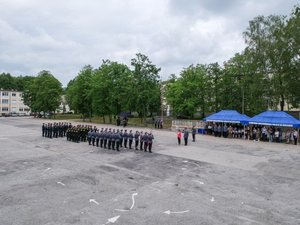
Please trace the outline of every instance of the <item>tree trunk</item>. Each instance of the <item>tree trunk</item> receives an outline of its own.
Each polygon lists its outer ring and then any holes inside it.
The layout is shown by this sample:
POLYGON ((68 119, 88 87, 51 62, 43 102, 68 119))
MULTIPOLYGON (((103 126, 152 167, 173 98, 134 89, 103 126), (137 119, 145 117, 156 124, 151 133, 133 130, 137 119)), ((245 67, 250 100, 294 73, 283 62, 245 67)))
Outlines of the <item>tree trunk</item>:
POLYGON ((280 108, 281 111, 284 111, 284 105, 285 101, 284 96, 285 95, 281 94, 280 108))

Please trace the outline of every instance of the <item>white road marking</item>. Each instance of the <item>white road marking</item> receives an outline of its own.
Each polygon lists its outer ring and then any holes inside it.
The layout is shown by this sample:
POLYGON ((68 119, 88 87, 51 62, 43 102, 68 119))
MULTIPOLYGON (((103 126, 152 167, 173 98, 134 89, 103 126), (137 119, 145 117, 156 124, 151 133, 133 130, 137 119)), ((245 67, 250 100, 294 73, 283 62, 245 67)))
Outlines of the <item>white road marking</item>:
POLYGON ((98 205, 100 204, 94 199, 89 199, 90 204, 92 202, 98 205))
POLYGON ((211 202, 214 202, 215 200, 213 196, 211 199, 211 202))
POLYGON ((189 210, 181 211, 174 212, 176 211, 173 212, 169 210, 165 211, 164 213, 169 215, 172 214, 180 214, 189 212, 189 210))
POLYGON ((107 223, 105 224, 114 223, 119 219, 120 215, 113 217, 108 219, 107 223))
POLYGON ((204 184, 204 182, 196 180, 193 180, 193 181, 198 183, 202 185, 204 184))
POLYGON ((57 184, 59 184, 63 186, 65 186, 65 184, 61 182, 57 182, 57 184))
POLYGON ((48 168, 43 171, 46 172, 52 169, 50 168, 48 168))
POLYGON ((115 211, 125 212, 126 211, 132 210, 134 206, 135 202, 134 198, 137 194, 138 196, 138 193, 133 193, 132 196, 132 204, 130 208, 131 209, 126 210, 128 209, 115 209, 115 211))
POLYGON ((132 193, 132 202, 133 200, 132 205, 130 208, 130 211, 134 206, 134 202, 135 204, 134 200, 134 196, 138 195, 138 193, 134 193, 133 195, 132 193))

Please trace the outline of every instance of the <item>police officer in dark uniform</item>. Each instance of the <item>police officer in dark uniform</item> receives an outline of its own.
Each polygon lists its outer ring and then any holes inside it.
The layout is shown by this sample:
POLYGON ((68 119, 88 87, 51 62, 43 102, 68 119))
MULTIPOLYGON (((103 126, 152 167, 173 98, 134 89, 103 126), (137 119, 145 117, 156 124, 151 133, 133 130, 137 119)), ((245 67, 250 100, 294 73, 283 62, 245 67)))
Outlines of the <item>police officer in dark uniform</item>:
POLYGON ((124 143, 124 148, 127 149, 128 135, 126 128, 123 135, 124 143))
POLYGON ((133 134, 131 129, 128 135, 129 145, 129 149, 132 149, 132 144, 134 135, 133 137, 133 134))
POLYGON ((138 150, 139 138, 140 134, 137 130, 135 134, 134 133, 135 145, 135 150, 138 150))
POLYGON ((122 137, 121 132, 120 134, 119 130, 117 130, 116 137, 116 150, 119 151, 120 151, 119 148, 122 137))

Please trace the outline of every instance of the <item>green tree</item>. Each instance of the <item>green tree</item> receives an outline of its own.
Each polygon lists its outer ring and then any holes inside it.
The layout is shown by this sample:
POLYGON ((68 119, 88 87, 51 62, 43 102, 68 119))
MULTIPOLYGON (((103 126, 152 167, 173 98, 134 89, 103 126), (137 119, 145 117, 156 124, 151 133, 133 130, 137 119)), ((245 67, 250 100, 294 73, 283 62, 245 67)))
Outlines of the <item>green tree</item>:
POLYGON ((90 121, 93 113, 92 110, 92 97, 91 95, 92 91, 92 87, 93 69, 91 66, 85 66, 79 73, 76 77, 75 79, 70 82, 69 83, 66 90, 67 101, 71 108, 77 112, 78 112, 82 114, 83 120, 88 117, 90 121))
POLYGON ((116 62, 112 62, 108 60, 104 60, 102 64, 99 68, 95 70, 95 76, 93 77, 92 94, 93 108, 96 114, 101 116, 105 119, 104 115, 109 115, 110 124, 112 121, 112 115, 118 115, 120 112, 128 110, 128 99, 131 94, 130 85, 130 80, 131 72, 127 66, 116 62))
POLYGON ((38 76, 34 78, 32 83, 28 84, 24 93, 24 103, 30 107, 34 112, 43 112, 45 117, 45 112, 51 112, 55 114, 56 109, 59 107, 61 100, 62 86, 60 82, 48 71, 41 71, 38 76))
POLYGON ((204 116, 208 110, 207 103, 208 96, 209 94, 207 86, 208 82, 208 77, 206 73, 206 69, 204 65, 200 65, 194 66, 192 65, 182 71, 179 78, 175 80, 171 78, 171 79, 166 88, 166 97, 168 102, 172 107, 174 113, 178 116, 191 117, 191 119, 198 110, 202 111, 202 116, 204 116))
POLYGON ((128 96, 129 110, 137 112, 142 121, 149 113, 154 112, 158 112, 160 109, 160 88, 159 73, 161 69, 156 67, 149 59, 146 55, 138 53, 135 58, 131 59, 131 66, 133 66, 133 70, 131 74, 130 81, 131 81, 130 86, 130 95, 128 96))

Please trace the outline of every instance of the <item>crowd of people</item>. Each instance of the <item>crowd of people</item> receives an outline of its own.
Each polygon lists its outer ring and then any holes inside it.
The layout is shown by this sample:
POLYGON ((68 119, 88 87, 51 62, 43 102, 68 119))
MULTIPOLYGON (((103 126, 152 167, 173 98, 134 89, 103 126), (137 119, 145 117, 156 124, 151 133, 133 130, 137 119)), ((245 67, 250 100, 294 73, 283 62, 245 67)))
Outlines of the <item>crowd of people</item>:
POLYGON ((133 149, 142 151, 152 153, 152 148, 154 136, 151 132, 135 131, 134 133, 132 130, 126 131, 128 130, 124 129, 103 128, 102 127, 100 131, 96 126, 86 125, 78 125, 74 126, 70 123, 55 122, 53 123, 43 123, 42 128, 42 136, 45 137, 51 138, 66 137, 68 141, 76 142, 77 143, 82 142, 86 142, 90 145, 106 149, 120 151, 120 148, 127 149, 133 149))
POLYGON ((232 138, 237 138, 251 140, 255 141, 274 142, 280 143, 284 142, 288 144, 294 143, 293 144, 297 145, 299 134, 297 129, 287 129, 285 130, 279 127, 269 126, 271 127, 261 126, 249 126, 245 127, 238 124, 232 125, 234 124, 227 124, 215 123, 213 124, 207 124, 205 128, 205 133, 209 135, 213 135, 217 137, 232 138))

